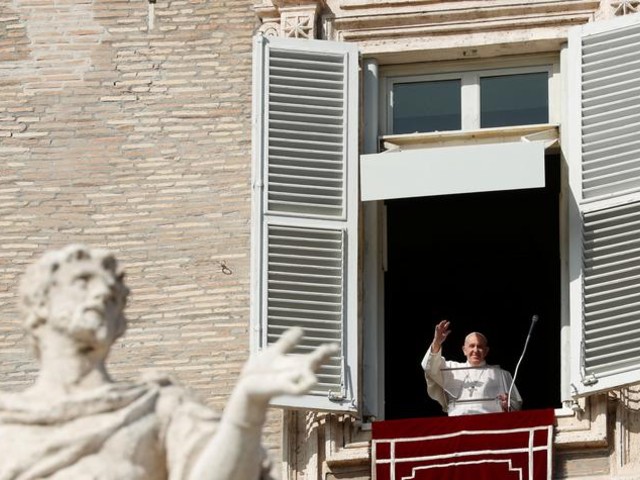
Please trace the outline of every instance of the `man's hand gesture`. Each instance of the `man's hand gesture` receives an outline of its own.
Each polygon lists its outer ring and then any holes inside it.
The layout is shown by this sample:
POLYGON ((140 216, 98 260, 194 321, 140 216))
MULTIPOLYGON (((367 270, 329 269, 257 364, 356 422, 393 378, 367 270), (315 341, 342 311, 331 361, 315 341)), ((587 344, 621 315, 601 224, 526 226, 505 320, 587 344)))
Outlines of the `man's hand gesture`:
POLYGON ((436 325, 435 330, 433 341, 431 347, 432 352, 435 353, 440 352, 442 344, 446 339, 450 333, 450 322, 447 320, 442 320, 436 325))

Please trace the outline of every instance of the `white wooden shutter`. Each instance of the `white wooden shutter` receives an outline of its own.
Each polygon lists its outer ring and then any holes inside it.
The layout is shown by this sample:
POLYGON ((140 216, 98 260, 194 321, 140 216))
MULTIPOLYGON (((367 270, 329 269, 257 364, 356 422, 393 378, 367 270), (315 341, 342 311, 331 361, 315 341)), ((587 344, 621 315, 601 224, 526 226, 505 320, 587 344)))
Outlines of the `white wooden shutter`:
POLYGON ((570 36, 569 49, 570 61, 574 62, 569 88, 572 99, 569 110, 573 114, 570 151, 572 175, 571 185, 577 207, 571 243, 574 261, 571 290, 572 328, 574 344, 572 386, 575 394, 584 394, 613 388, 640 380, 640 48, 640 15, 632 15, 607 22, 597 22, 574 30, 570 36))
POLYGON ((338 343, 340 350, 319 372, 319 382, 308 395, 300 397, 279 397, 272 404, 283 406, 344 411, 357 409, 357 247, 358 50, 353 44, 314 40, 254 37, 254 125, 252 279, 252 352, 274 343, 291 326, 301 326, 305 334, 295 354, 308 353, 321 344, 328 342, 338 343))

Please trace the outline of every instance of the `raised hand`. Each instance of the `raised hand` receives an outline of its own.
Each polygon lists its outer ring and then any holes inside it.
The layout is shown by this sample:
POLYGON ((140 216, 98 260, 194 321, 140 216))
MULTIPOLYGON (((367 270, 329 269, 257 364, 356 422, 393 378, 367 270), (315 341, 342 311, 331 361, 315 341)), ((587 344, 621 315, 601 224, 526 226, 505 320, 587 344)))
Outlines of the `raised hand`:
POLYGON ((434 353, 439 352, 441 348, 442 344, 446 339, 450 333, 450 322, 447 320, 442 320, 436 325, 435 330, 434 336, 431 348, 434 353))

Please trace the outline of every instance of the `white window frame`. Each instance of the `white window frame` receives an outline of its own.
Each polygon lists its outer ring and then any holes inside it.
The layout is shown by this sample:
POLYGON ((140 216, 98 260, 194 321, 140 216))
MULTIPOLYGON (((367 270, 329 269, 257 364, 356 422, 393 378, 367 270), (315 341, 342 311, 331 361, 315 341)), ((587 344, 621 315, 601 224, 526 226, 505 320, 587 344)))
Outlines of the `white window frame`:
MULTIPOLYGON (((489 63, 484 69, 481 64, 475 64, 473 70, 466 70, 459 61, 440 67, 447 72, 432 73, 428 72, 411 74, 400 68, 395 69, 391 68, 385 71, 382 86, 382 129, 385 134, 393 134, 393 86, 398 83, 405 83, 460 79, 461 83, 461 131, 467 131, 480 130, 480 78, 497 76, 547 72, 548 76, 548 96, 549 114, 548 123, 557 123, 558 119, 557 104, 557 78, 555 74, 558 68, 558 58, 543 56, 527 65, 499 67, 489 63), (459 71, 454 71, 457 65, 459 71)), ((424 70, 431 70, 439 67, 431 65, 424 67, 424 70)), ((504 63, 517 63, 512 60, 504 63)))
MULTIPOLYGON (((377 94, 378 106, 378 128, 379 138, 402 135, 391 135, 392 115, 390 99, 394 83, 423 80, 460 78, 467 73, 476 80, 477 88, 465 97, 475 105, 475 113, 466 121, 475 128, 469 128, 462 137, 470 140, 479 129, 480 113, 479 77, 484 76, 493 76, 516 73, 527 73, 547 71, 549 75, 549 125, 554 126, 564 121, 566 114, 562 101, 562 93, 565 86, 564 74, 565 64, 561 65, 561 52, 553 55, 538 55, 504 59, 498 63, 504 67, 499 69, 497 62, 491 60, 479 61, 475 60, 423 64, 379 66, 379 81, 377 94)), ((384 348, 384 284, 381 279, 386 269, 386 210, 382 201, 364 202, 363 261, 365 269, 363 295, 364 329, 363 410, 365 415, 379 420, 384 418, 384 358, 373 358, 374 352, 384 348), (375 335, 366 332, 375 329, 375 335), (370 278, 373 271, 377 278, 370 278)), ((569 375, 570 367, 570 353, 564 346, 568 343, 569 313, 569 293, 562 279, 567 278, 567 224, 561 220, 559 239, 561 288, 560 336, 561 348, 561 382, 560 387, 561 401, 568 406, 571 399, 569 375)), ((559 207, 562 219, 565 211, 561 198, 559 207)), ((364 106, 375 99, 368 99, 365 88, 364 106)), ((420 134, 426 137, 440 135, 436 132, 420 134)), ((569 414, 571 410, 562 408, 557 411, 569 414)), ((495 129, 497 136, 501 129, 495 129)))

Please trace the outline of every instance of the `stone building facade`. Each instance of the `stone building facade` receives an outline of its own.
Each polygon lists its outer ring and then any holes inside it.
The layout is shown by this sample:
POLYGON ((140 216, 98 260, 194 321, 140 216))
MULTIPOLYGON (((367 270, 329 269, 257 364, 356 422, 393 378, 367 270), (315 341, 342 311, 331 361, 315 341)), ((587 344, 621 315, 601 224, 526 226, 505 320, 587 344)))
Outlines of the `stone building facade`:
MULTIPOLYGON (((124 264, 131 289, 129 334, 114 348, 110 364, 115 378, 128 379, 153 368, 169 372, 214 407, 221 409, 255 338, 249 304, 261 295, 252 282, 252 229, 257 224, 251 202, 260 183, 252 178, 252 130, 262 119, 252 116, 252 50, 254 32, 268 38, 323 39, 356 45, 359 57, 359 109, 356 122, 359 153, 376 154, 386 149, 469 144, 467 133, 401 137, 383 127, 384 101, 372 101, 384 87, 368 83, 372 76, 421 75, 446 65, 445 71, 501 65, 522 68, 521 57, 548 60, 554 82, 564 83, 563 56, 571 28, 632 15, 639 9, 638 1, 586 0, 481 1, 387 0, 242 0, 139 2, 111 0, 40 2, 29 0, 0 0, 0 310, 0 382, 6 389, 20 389, 32 381, 36 367, 25 346, 15 302, 18 279, 25 266, 42 251, 74 241, 112 248, 124 264)), ((377 261, 369 253, 381 251, 380 205, 358 202, 359 217, 357 324, 367 326, 358 335, 356 404, 329 414, 326 409, 274 409, 266 432, 267 442, 282 459, 286 479, 371 479, 371 421, 385 416, 382 386, 369 384, 366 372, 383 370, 369 323, 382 313, 370 298, 381 292, 377 261)), ((640 472, 638 386, 619 386, 581 396, 574 402, 563 392, 571 388, 565 360, 558 360, 556 458, 556 478, 632 479, 640 472)), ((558 107, 542 128, 503 129, 489 137, 549 139, 553 155, 558 155, 559 216, 568 216, 571 172, 567 162, 566 112, 558 107)), ((558 267, 557 332, 558 357, 566 357, 571 348, 569 267, 558 267)), ((569 243, 566 224, 557 234, 560 251, 569 243)))
MULTIPOLYGON (((342 385, 352 385, 357 409, 336 407, 333 414, 291 410, 284 415, 284 459, 290 479, 371 479, 371 421, 398 418, 415 406, 406 397, 426 394, 406 384, 413 381, 392 382, 400 367, 411 377, 432 332, 408 321, 399 334, 389 322, 402 323, 380 299, 399 294, 392 286, 391 264, 394 260, 392 215, 416 206, 406 201, 391 214, 395 199, 438 192, 455 193, 485 190, 452 190, 460 186, 454 178, 444 177, 443 184, 425 186, 412 182, 415 172, 427 173, 416 166, 420 155, 441 165, 429 152, 462 152, 469 157, 474 145, 545 139, 546 167, 548 187, 553 182, 556 189, 548 219, 558 230, 543 226, 554 239, 555 302, 547 314, 557 326, 539 333, 548 347, 555 344, 558 350, 532 353, 539 370, 528 372, 529 380, 542 381, 537 390, 556 389, 555 398, 542 401, 540 406, 555 406, 558 423, 554 439, 554 478, 637 478, 640 472, 637 374, 605 385, 597 363, 602 355, 615 363, 618 352, 631 365, 638 360, 634 347, 617 343, 602 347, 610 339, 628 336, 629 343, 636 344, 634 326, 614 327, 608 340, 598 337, 590 322, 607 322, 607 315, 637 318, 634 281, 617 278, 610 285, 627 289, 628 299, 610 305, 611 297, 588 298, 597 274, 615 271, 615 266, 604 264, 589 242, 607 242, 599 229, 588 222, 597 211, 601 222, 618 197, 635 206, 637 184, 620 194, 605 176, 625 184, 638 178, 630 172, 595 172, 576 158, 589 162, 594 149, 600 152, 614 144, 632 142, 638 91, 619 86, 612 71, 637 75, 635 54, 625 57, 629 67, 608 65, 608 72, 593 72, 613 54, 613 46, 601 44, 598 60, 588 58, 590 45, 604 39, 607 33, 591 33, 607 23, 637 29, 638 1, 550 1, 310 0, 306 1, 265 0, 255 5, 264 37, 292 39, 271 45, 277 56, 263 83, 274 89, 253 91, 264 98, 264 112, 278 108, 275 115, 264 121, 271 128, 289 128, 297 139, 295 121, 284 127, 279 102, 287 73, 280 62, 280 52, 292 51, 292 57, 301 58, 293 39, 322 39, 355 46, 358 57, 358 119, 346 127, 359 126, 358 161, 345 160, 359 178, 359 225, 357 233, 345 226, 348 237, 359 236, 357 254, 344 244, 345 257, 358 256, 358 269, 344 269, 343 287, 355 274, 359 291, 345 293, 345 306, 356 295, 359 321, 346 320, 343 342, 348 345, 347 331, 357 330, 358 353, 350 364, 347 346, 342 361, 347 364, 342 385), (523 67, 548 63, 549 92, 548 115, 539 125, 520 130, 509 127, 483 130, 483 105, 474 92, 484 88, 472 78, 525 73, 523 67), (456 127, 401 130, 395 126, 415 113, 410 104, 422 101, 417 92, 400 108, 401 87, 409 84, 420 85, 462 78, 462 118, 456 127), (629 131, 596 130, 601 118, 574 116, 589 103, 593 83, 628 102, 629 112, 612 114, 614 108, 599 111, 609 127, 618 120, 629 131), (398 363, 393 359, 412 349, 412 363, 398 363), (575 53, 578 35, 594 35, 598 40, 581 40, 581 53, 575 53), (548 370, 542 365, 544 356, 557 356, 557 363, 548 370), (402 347, 385 343, 391 332, 402 347), (610 203, 598 205, 594 199, 604 194, 610 203), (576 238, 584 236, 586 242, 576 250, 576 238), (605 194, 588 190, 613 187, 605 194), (421 337, 422 346, 413 347, 415 336, 421 337), (611 145, 589 143, 593 138, 611 145)), ((258 156, 257 165, 269 164, 280 169, 282 136, 270 132, 255 135, 275 152, 258 156)), ((264 228, 284 224, 274 195, 266 194, 264 228)), ((404 313, 429 318, 429 304, 417 302, 404 313)), ((278 313, 267 312, 265 330, 280 328, 278 313)), ((277 307, 283 298, 266 290, 262 294, 266 303, 277 307)), ((423 276, 412 276, 409 268, 403 288, 409 290, 413 281, 426 282, 423 276)), ((296 225, 320 225, 291 210, 290 214, 301 218, 296 225)), ((501 349, 520 336, 514 332, 511 338, 499 337, 501 349)), ((620 233, 632 243, 638 238, 637 231, 620 233)), ((453 269, 460 249, 448 252, 453 269)), ((472 270, 462 270, 470 282, 478 281, 472 270)), ((424 234, 415 221, 410 236, 424 234)), ((622 265, 629 266, 624 259, 604 247, 622 265)), ((428 291, 410 290, 428 301, 428 291)), ((281 246, 266 241, 262 251, 281 246)), ((429 257, 428 268, 437 264, 437 258, 429 257)), ((639 158, 637 150, 626 160, 639 158)), ((318 82, 309 88, 324 88, 318 82)), ((425 267, 414 257, 416 267, 425 267)), ((353 193, 345 186, 346 198, 353 193)), ((455 300, 463 302, 464 292, 455 300)))
MULTIPOLYGON (((43 251, 74 242, 113 249, 124 266, 131 291, 128 334, 114 348, 110 362, 113 377, 124 381, 152 369, 168 372, 215 408, 222 408, 248 353, 250 209, 251 41, 257 22, 251 0, 211 1, 76 1, 50 2, 3 0, 0 4, 0 224, 0 304, 0 381, 3 389, 20 389, 32 381, 36 366, 24 342, 15 300, 19 278, 26 265, 43 251)), ((274 424, 268 428, 267 442, 277 451, 280 441, 277 411, 274 424)))

